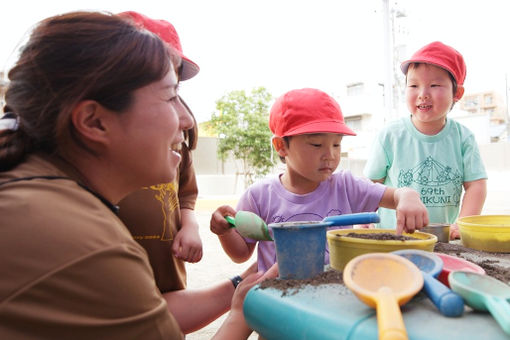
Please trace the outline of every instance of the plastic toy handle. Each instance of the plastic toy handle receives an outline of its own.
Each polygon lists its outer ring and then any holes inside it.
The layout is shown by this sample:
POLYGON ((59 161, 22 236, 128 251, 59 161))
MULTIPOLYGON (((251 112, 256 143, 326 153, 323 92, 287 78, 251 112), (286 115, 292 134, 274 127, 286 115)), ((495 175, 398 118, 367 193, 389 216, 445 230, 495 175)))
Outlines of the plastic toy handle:
POLYGON ((230 228, 232 228, 236 227, 235 222, 235 218, 233 218, 233 217, 228 215, 224 217, 230 225, 230 228))
POLYGON ((383 287, 378 290, 377 299, 377 319, 379 334, 379 340, 407 340, 408 338, 403 319, 400 308, 397 301, 390 288, 386 287, 383 287))
POLYGON ((464 311, 464 302, 461 296, 455 293, 449 289, 443 284, 428 273, 422 272, 424 279, 424 288, 425 292, 430 299, 442 314, 448 317, 457 317, 462 315, 464 311))
POLYGON ((487 308, 498 323, 502 328, 506 334, 510 335, 510 303, 506 299, 496 296, 486 296, 486 306, 487 308))
POLYGON ((376 223, 380 222, 380 218, 378 214, 374 212, 366 212, 360 213, 338 215, 326 217, 323 221, 328 223, 332 226, 341 226, 357 224, 361 224, 376 223))

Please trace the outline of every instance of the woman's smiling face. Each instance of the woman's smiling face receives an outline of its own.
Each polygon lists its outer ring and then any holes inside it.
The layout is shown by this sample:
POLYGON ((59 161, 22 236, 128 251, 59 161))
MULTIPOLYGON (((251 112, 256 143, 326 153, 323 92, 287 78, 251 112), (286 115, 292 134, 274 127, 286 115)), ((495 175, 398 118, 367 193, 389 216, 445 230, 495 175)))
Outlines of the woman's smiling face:
POLYGON ((118 143, 117 148, 123 151, 117 157, 133 181, 143 183, 142 186, 173 181, 176 175, 181 157, 178 151, 183 141, 183 131, 192 127, 193 123, 191 115, 178 97, 178 79, 175 71, 172 67, 170 72, 160 80, 134 91, 133 98, 133 103, 130 108, 118 116, 119 120, 116 143, 118 143))

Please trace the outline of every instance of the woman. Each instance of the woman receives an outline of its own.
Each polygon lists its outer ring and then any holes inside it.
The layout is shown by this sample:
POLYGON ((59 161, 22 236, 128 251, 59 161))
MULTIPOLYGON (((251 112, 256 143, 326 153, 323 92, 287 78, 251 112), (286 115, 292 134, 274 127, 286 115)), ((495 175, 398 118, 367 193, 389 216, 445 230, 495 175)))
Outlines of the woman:
MULTIPOLYGON (((176 149, 183 141, 183 131, 192 127, 192 118, 178 98, 176 66, 180 63, 179 56, 170 53, 160 39, 116 16, 94 12, 75 12, 49 18, 40 22, 21 51, 19 59, 8 75, 10 82, 6 95, 5 115, 0 129, 0 256, 0 339, 34 338, 114 338, 181 339, 182 335, 154 281, 146 253, 133 239, 116 214, 116 203, 129 193, 141 187, 174 180, 180 159, 176 149)), ((216 336, 223 339, 245 338, 249 332, 242 316, 242 300, 247 290, 260 278, 258 274, 249 277, 241 283, 234 296, 232 311, 216 336)), ((202 296, 188 296, 181 298, 199 305, 206 302, 202 296)))

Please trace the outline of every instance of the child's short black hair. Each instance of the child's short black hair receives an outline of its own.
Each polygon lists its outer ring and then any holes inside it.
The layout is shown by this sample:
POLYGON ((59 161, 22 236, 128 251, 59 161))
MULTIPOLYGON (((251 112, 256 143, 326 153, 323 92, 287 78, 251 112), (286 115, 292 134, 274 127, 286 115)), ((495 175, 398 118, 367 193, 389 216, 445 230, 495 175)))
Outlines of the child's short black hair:
MULTIPOLYGON (((286 145, 287 149, 288 148, 290 144, 290 140, 291 136, 285 136, 281 138, 283 139, 283 140, 286 145)), ((279 156, 279 157, 281 161, 281 162, 285 164, 286 163, 285 158, 286 157, 279 156)))

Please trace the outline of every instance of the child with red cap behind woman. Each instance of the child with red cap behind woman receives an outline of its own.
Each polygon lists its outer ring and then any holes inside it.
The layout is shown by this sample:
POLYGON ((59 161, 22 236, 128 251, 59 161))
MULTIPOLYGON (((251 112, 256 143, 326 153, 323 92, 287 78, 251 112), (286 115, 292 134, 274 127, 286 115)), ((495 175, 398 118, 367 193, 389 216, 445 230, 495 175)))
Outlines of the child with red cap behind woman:
MULTIPOLYGON (((406 76, 406 101, 410 115, 391 123, 382 130, 376 138, 363 173, 372 180, 394 187, 410 187, 418 191, 429 213, 429 218, 431 223, 451 224, 450 238, 459 238, 458 228, 455 223, 457 217, 480 214, 486 197, 486 183, 487 175, 473 133, 463 125, 446 117, 454 105, 465 94, 463 85, 466 75, 466 67, 462 55, 453 48, 440 42, 433 42, 421 48, 408 60, 401 64, 402 71, 406 76), (462 189, 465 193, 461 203, 462 189)), ((380 227, 389 228, 395 224, 395 213, 386 209, 380 209, 381 220, 380 227)))
MULTIPOLYGON (((251 211, 259 216, 267 223, 275 223, 297 221, 319 221, 328 216, 373 211, 381 206, 397 210, 399 217, 397 233, 404 231, 411 232, 422 227, 428 223, 427 211, 414 190, 407 188, 396 189, 353 176, 350 172, 345 170, 335 171, 340 163, 341 143, 343 136, 356 135, 345 123, 340 107, 334 99, 322 91, 315 89, 305 88, 291 91, 278 98, 271 108, 269 126, 274 136, 272 143, 282 162, 286 164, 285 172, 277 176, 255 183, 243 194, 237 206, 237 210, 251 211)), ((236 262, 244 262, 250 257, 254 250, 257 241, 244 238, 224 220, 225 215, 235 215, 236 211, 228 206, 222 206, 213 213, 210 228, 219 238, 225 252, 236 262)), ((270 241, 259 241, 258 246, 258 269, 264 271, 276 262, 275 243, 270 241)), ((329 252, 326 244, 325 263, 329 263, 329 252)))
MULTIPOLYGON (((235 289, 239 281, 248 275, 253 270, 249 269, 240 275, 235 282, 226 278, 225 283, 217 285, 203 291, 204 304, 189 317, 189 310, 182 301, 189 301, 189 299, 182 299, 186 285, 186 273, 185 262, 194 263, 202 259, 202 244, 199 234, 199 224, 193 212, 198 194, 196 177, 192 161, 191 151, 196 147, 198 133, 195 120, 193 127, 184 131, 185 142, 181 145, 180 153, 182 157, 175 181, 168 183, 162 183, 143 188, 130 194, 119 203, 119 217, 129 229, 134 238, 147 252, 158 288, 163 293, 173 292, 176 294, 165 294, 169 307, 184 333, 190 333, 210 323, 229 309, 233 291, 232 282, 235 289), (215 298, 210 300, 207 296, 215 294, 215 298)), ((182 49, 179 37, 173 25, 167 21, 154 19, 133 11, 119 13, 120 17, 128 19, 136 26, 154 33, 174 52, 180 55, 182 62, 178 70, 179 82, 193 78, 199 71, 199 66, 184 55, 182 49)), ((184 105, 194 120, 193 113, 179 96, 179 101, 184 105)))
MULTIPOLYGON (((130 194, 120 202, 119 216, 137 241, 145 248, 148 253, 158 287, 163 292, 178 290, 186 288, 186 278, 185 261, 193 263, 199 261, 202 256, 202 245, 198 230, 198 223, 193 211, 198 194, 196 178, 192 162, 191 151, 196 146, 197 128, 195 123, 193 127, 185 132, 186 141, 182 143, 180 152, 182 157, 177 178, 172 183, 163 183, 144 188, 130 194)), ((139 13, 130 11, 119 14, 122 18, 127 18, 137 26, 152 32, 157 35, 183 59, 178 71, 180 81, 186 80, 195 76, 199 71, 198 65, 184 56, 178 35, 172 24, 164 20, 155 20, 139 13)))

